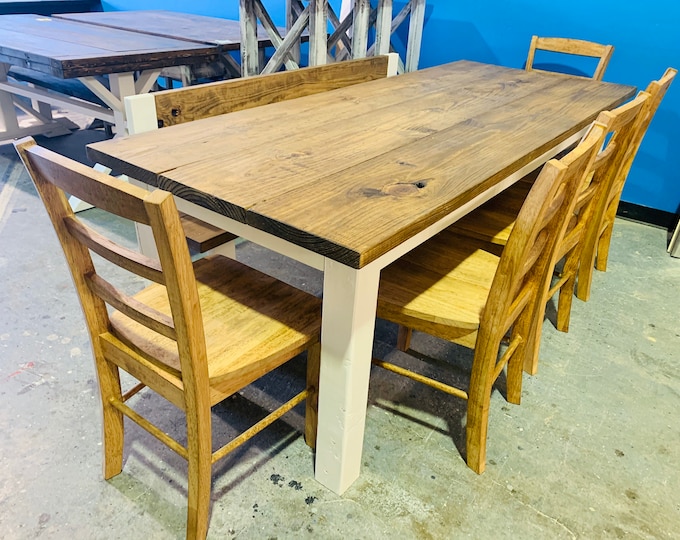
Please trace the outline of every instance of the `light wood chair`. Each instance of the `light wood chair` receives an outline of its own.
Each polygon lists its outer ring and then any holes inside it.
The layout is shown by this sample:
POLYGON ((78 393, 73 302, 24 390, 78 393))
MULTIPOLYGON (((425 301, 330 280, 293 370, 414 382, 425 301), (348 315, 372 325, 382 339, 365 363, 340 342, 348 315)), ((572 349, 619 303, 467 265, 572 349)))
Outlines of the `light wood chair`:
POLYGON ((564 54, 598 58, 599 60, 592 76, 594 80, 602 80, 605 72, 614 50, 614 46, 601 44, 589 41, 565 38, 545 37, 541 37, 534 35, 532 37, 525 67, 526 71, 549 71, 534 67, 536 51, 545 51, 564 54))
MULTIPOLYGON (((564 262, 545 298, 546 303, 558 292, 556 328, 564 332, 568 331, 575 285, 585 247, 585 239, 589 229, 594 229, 603 212, 603 205, 611 186, 631 151, 640 122, 643 117, 650 98, 649 94, 641 92, 635 99, 612 111, 604 111, 598 117, 597 122, 605 127, 609 136, 605 147, 598 155, 588 179, 579 188, 577 203, 567 231, 557 249, 555 263, 564 262)), ((502 246, 507 243, 520 209, 532 185, 534 176, 524 178, 451 226, 451 230, 458 234, 472 237, 502 246)), ((535 374, 538 366, 538 346, 541 340, 536 340, 531 363, 526 367, 529 373, 535 374)), ((541 317, 536 331, 540 334, 541 317)))
MULTIPOLYGON (((125 104, 128 134, 135 134, 192 121, 337 89, 396 75, 399 58, 395 52, 385 55, 263 75, 229 80, 125 97, 125 104)), ((196 217, 180 213, 189 245, 199 253, 216 252, 233 257, 233 241, 235 236, 196 217)), ((153 255, 153 241, 147 228, 142 225, 136 230, 144 254, 153 255)), ((145 184, 129 179, 138 186, 148 188, 145 184)))
POLYGON ((489 406, 494 383, 507 364, 507 401, 520 404, 525 353, 532 349, 533 325, 549 283, 549 271, 552 267, 555 249, 565 232, 576 202, 577 189, 590 169, 604 137, 605 128, 597 123, 585 139, 571 152, 559 161, 551 160, 543 168, 524 204, 502 255, 494 254, 492 245, 471 238, 461 237, 447 229, 385 268, 381 274, 377 313, 378 317, 397 323, 401 327, 397 346, 402 350, 408 350, 413 329, 475 349, 468 390, 456 388, 381 360, 374 361, 377 365, 467 400, 467 465, 479 474, 485 469, 489 406), (501 354, 501 344, 507 336, 510 342, 501 354))
POLYGON ((591 228, 585 241, 584 252, 577 287, 577 296, 584 301, 589 298, 593 272, 593 267, 606 272, 609 251, 615 219, 623 189, 631 166, 646 132, 658 109, 667 91, 677 74, 677 70, 669 67, 659 81, 652 81, 645 90, 650 96, 649 103, 639 125, 634 139, 631 143, 629 152, 624 163, 609 187, 606 197, 605 207, 601 209, 601 213, 596 222, 597 228, 591 228))
POLYGON ((205 538, 208 525, 211 485, 211 465, 306 399, 306 442, 313 447, 315 443, 321 300, 222 255, 207 257, 192 264, 172 194, 159 190, 149 192, 47 150, 28 138, 14 143, 43 201, 61 243, 82 305, 92 344, 103 408, 104 476, 107 480, 122 471, 124 431, 123 416, 130 418, 188 461, 188 503, 187 538, 205 538), (213 452, 210 408, 307 349, 307 387, 241 435, 213 452), (86 225, 71 210, 64 191, 117 216, 151 226, 160 259, 152 259, 127 248, 86 225), (127 401, 146 386, 186 413, 187 446, 180 444, 133 409, 127 401), (153 283, 132 297, 116 286, 107 271, 122 268, 153 283), (121 389, 120 368, 140 382, 124 394, 121 389), (91 251, 106 259, 93 261, 91 251))

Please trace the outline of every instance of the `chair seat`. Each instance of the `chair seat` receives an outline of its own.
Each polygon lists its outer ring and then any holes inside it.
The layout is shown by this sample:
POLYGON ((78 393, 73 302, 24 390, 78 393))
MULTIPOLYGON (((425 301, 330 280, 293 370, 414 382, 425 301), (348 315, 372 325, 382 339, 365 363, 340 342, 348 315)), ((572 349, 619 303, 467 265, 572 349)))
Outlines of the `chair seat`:
MULTIPOLYGON (((217 403, 260 377, 317 341, 320 329, 321 300, 307 293, 226 257, 215 255, 197 261, 194 266, 204 324, 212 404, 217 403), (286 310, 267 311, 273 305, 284 305, 286 310)), ((155 363, 159 359, 175 372, 166 378, 174 386, 181 385, 177 347, 175 342, 126 317, 117 311, 110 316, 114 335, 148 360, 155 363)), ((134 295, 136 299, 161 312, 170 316, 168 297, 163 286, 153 284, 134 295)))
POLYGON ((469 237, 460 236, 449 230, 445 230, 385 268, 381 274, 378 308, 378 316, 416 330, 433 333, 430 325, 437 325, 436 335, 449 340, 474 344, 482 310, 486 304, 490 288, 497 269, 500 257, 486 250, 488 244, 469 237))
POLYGON ((450 230, 481 240, 504 246, 507 242, 518 214, 533 184, 534 175, 529 175, 526 180, 522 179, 488 201, 450 226, 450 230))

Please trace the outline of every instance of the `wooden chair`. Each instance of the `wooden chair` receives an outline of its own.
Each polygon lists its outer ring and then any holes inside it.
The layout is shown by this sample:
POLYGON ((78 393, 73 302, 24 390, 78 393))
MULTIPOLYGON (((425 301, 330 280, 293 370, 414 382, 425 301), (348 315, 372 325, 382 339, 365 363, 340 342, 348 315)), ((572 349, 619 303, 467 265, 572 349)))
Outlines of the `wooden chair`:
MULTIPOLYGON (((128 134, 135 134, 209 117, 238 111, 345 87, 397 74, 398 56, 395 52, 385 55, 263 75, 216 82, 126 97, 125 104, 128 134)), ((180 214, 190 246, 199 253, 215 250, 229 256, 234 256, 233 244, 229 245, 235 236, 219 228, 187 214, 180 214)), ((154 242, 142 224, 137 230, 141 248, 144 253, 152 255, 154 242)), ((147 186, 130 179, 142 188, 147 186)))
POLYGON ((173 197, 162 190, 149 192, 37 146, 32 139, 27 138, 14 143, 44 203, 62 245, 83 309, 91 340, 103 406, 104 478, 111 478, 122 471, 124 431, 123 416, 130 418, 188 461, 188 505, 187 538, 204 538, 208 527, 212 464, 307 398, 305 437, 310 447, 315 445, 321 300, 222 255, 203 258, 192 265, 173 197), (307 388, 241 435, 217 450, 212 452, 211 407, 307 349, 307 388), (84 224, 71 210, 64 191, 117 216, 151 226, 160 259, 152 259, 120 245, 84 224), (186 412, 187 446, 183 446, 128 406, 128 400, 146 386, 186 412), (100 259, 92 260, 91 250, 116 266, 153 282, 132 297, 108 280, 111 266, 100 259), (125 393, 121 391, 120 368, 140 383, 125 393))
MULTIPOLYGON (((669 67, 660 81, 652 81, 645 91, 634 100, 610 112, 602 112, 597 121, 606 126, 612 136, 596 161, 594 176, 583 187, 572 226, 559 251, 559 257, 566 259, 557 279, 547 295, 546 302, 559 291, 557 311, 556 328, 561 331, 568 331, 574 288, 576 284, 576 296, 586 302, 590 296, 593 273, 596 260, 598 269, 605 270, 614 220, 623 187, 631 166, 648 126, 677 71, 669 67)), ((458 233, 502 245, 506 243, 516 216, 534 177, 530 175, 457 222, 451 228, 458 233)), ((526 367, 529 373, 537 372, 538 351, 534 352, 532 365, 526 367)))
POLYGON ((590 297, 590 289, 592 281, 593 267, 606 272, 609 251, 615 218, 623 189, 631 166, 647 130, 656 113, 661 102, 672 82, 677 74, 677 70, 669 67, 660 80, 651 82, 645 90, 650 96, 649 103, 640 122, 635 136, 630 145, 630 150, 623 164, 608 189, 605 199, 605 204, 595 222, 597 226, 590 229, 585 242, 577 287, 577 296, 584 301, 590 297))
MULTIPOLYGON (((639 124, 649 100, 650 95, 642 91, 635 99, 610 112, 602 112, 596 121, 605 127, 609 136, 606 146, 599 154, 593 166, 592 174, 579 188, 578 199, 567 231, 557 248, 555 263, 563 260, 563 266, 546 295, 546 303, 559 291, 556 324, 557 330, 568 332, 573 295, 588 229, 593 228, 603 211, 602 206, 610 187, 630 152, 639 124)), ((533 176, 521 180, 451 226, 453 232, 503 246, 507 243, 520 209, 532 185, 533 176)), ((536 349, 531 356, 532 360, 526 367, 528 372, 533 374, 537 371, 539 339, 534 342, 536 349)), ((541 317, 536 331, 540 334, 541 317)))
POLYGON ((487 243, 459 236, 447 229, 385 268, 381 274, 377 311, 378 317, 400 324, 399 349, 408 350, 412 328, 475 349, 468 390, 456 388, 380 360, 374 361, 377 365, 467 400, 467 465, 479 474, 485 469, 489 404, 494 383, 507 364, 507 400, 512 403, 520 404, 523 364, 526 351, 532 349, 533 323, 548 285, 556 247, 565 232, 576 202, 577 189, 590 169, 605 134, 605 128, 597 123, 585 139, 571 152, 559 161, 551 160, 545 165, 524 204, 502 255, 496 255, 487 243), (501 345, 507 335, 510 342, 500 357, 501 345))
POLYGON ((525 68, 528 71, 546 71, 534 67, 535 54, 537 50, 581 56, 598 58, 599 61, 592 76, 594 80, 602 80, 614 49, 613 45, 605 45, 589 41, 565 38, 540 37, 535 35, 532 37, 525 68))

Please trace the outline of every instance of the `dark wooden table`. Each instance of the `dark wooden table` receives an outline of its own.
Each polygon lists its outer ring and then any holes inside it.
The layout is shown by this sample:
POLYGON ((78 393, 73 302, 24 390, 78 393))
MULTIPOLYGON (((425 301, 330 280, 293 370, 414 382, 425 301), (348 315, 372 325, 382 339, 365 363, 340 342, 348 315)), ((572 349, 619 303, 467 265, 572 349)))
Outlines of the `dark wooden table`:
MULTIPOLYGON (((107 27, 133 31, 146 34, 218 46, 220 49, 238 51, 241 43, 240 25, 239 21, 163 10, 136 10, 134 11, 119 11, 59 14, 56 18, 88 23, 107 27)), ((262 26, 258 26, 257 38, 260 47, 271 45, 267 33, 262 26)))
MULTIPOLYGON (((163 10, 137 10, 135 11, 116 11, 93 13, 73 13, 56 15, 55 17, 102 26, 127 30, 163 37, 216 46, 221 54, 220 63, 204 64, 200 66, 186 66, 188 70, 177 75, 176 70, 163 73, 180 80, 186 85, 203 76, 220 77, 226 76, 237 77, 241 76, 241 66, 230 53, 240 51, 241 41, 241 30, 239 21, 163 10), (225 69, 220 69, 221 64, 225 69)), ((269 35, 262 25, 258 25, 255 43, 259 56, 262 56, 263 50, 272 45, 269 35)), ((285 34, 285 28, 278 28, 279 33, 285 34)))
POLYGON ((343 492, 359 475, 380 270, 576 141, 601 110, 613 108, 632 96, 635 88, 554 74, 544 74, 463 61, 336 90, 88 146, 90 158, 142 181, 176 193, 180 207, 205 220, 291 256, 324 271, 322 350, 316 468, 316 479, 337 493, 343 492))
POLYGON ((0 0, 0 15, 9 14, 31 14, 50 15, 56 13, 74 12, 95 11, 102 11, 101 0, 0 0))
MULTIPOLYGON (((42 133, 54 135, 66 133, 72 125, 53 121, 50 106, 61 106, 70 111, 103 120, 114 125, 117 133, 125 133, 125 113, 123 104, 124 96, 148 92, 166 67, 203 66, 209 63, 227 61, 228 52, 239 49, 239 22, 170 12, 149 10, 126 12, 98 12, 60 15, 52 17, 36 15, 0 15, 0 140, 42 133), (89 90, 95 99, 81 96, 77 99, 65 94, 58 83, 76 79, 89 90), (20 107, 34 118, 36 125, 19 128, 15 106, 20 107), (37 83, 32 87, 7 78, 11 68, 25 74, 26 80, 37 83), (23 96, 33 101, 31 106, 15 97, 23 96), (105 85, 98 76, 107 76, 105 85)), ((261 47, 268 46, 267 34, 261 33, 261 47)), ((233 71, 238 71, 239 65, 230 56, 233 71)))

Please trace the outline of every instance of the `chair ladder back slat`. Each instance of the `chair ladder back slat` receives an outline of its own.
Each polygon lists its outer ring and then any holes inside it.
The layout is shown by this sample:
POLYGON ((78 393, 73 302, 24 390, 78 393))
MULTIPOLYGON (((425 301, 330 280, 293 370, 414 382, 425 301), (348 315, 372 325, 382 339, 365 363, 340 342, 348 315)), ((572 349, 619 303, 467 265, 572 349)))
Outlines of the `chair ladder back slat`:
POLYGON ((105 211, 127 219, 148 225, 148 218, 143 202, 143 198, 148 192, 140 187, 127 183, 123 183, 118 179, 80 163, 76 162, 42 147, 36 145, 30 150, 33 167, 44 177, 49 178, 51 182, 61 190, 105 211), (96 183, 90 180, 96 178, 96 183))
POLYGON ((566 38, 532 36, 528 55, 525 68, 528 71, 549 71, 540 69, 534 68, 535 54, 537 50, 568 55, 597 58, 599 59, 592 76, 593 80, 602 80, 605 72, 611 59, 614 49, 613 45, 607 45, 585 40, 566 38))
MULTIPOLYGON (((617 178, 618 196, 622 190, 630 168, 649 126, 653 119, 667 91, 677 74, 677 70, 669 67, 659 81, 652 81, 645 90, 650 96, 644 112, 640 115, 635 134, 631 141, 627 155, 624 162, 617 173, 617 178)), ((618 197, 616 197, 617 206, 618 204, 618 197)))
POLYGON ((608 247, 602 245, 607 229, 611 231, 619 200, 629 169, 636 154, 645 131, 650 109, 654 107, 654 93, 645 91, 639 93, 633 100, 611 111, 603 111, 598 117, 598 121, 606 124, 610 137, 606 148, 601 152, 595 165, 593 181, 600 185, 596 187, 598 191, 589 205, 583 212, 584 231, 581 239, 576 296, 582 300, 589 300, 594 267, 601 269, 606 267, 608 247))
POLYGON ((550 160, 544 167, 521 208, 507 244, 503 251, 489 295, 487 306, 497 305, 484 314, 508 312, 515 299, 515 295, 526 294, 527 287, 536 294, 537 303, 542 303, 549 286, 549 267, 552 268, 557 247, 565 233, 568 223, 567 217, 572 213, 576 200, 576 193, 594 160, 604 138, 605 129, 597 123, 580 145, 560 161, 550 160))
POLYGON ((172 318, 152 308, 121 291, 97 274, 87 276, 88 285, 94 293, 108 304, 137 322, 151 329, 168 338, 176 341, 177 338, 172 318))
POLYGON ((102 257, 118 266, 145 278, 160 284, 166 284, 160 264, 156 261, 137 252, 116 243, 85 225, 72 215, 64 220, 67 229, 77 240, 102 257))
POLYGON ((634 150, 638 124, 650 100, 650 94, 641 91, 636 98, 612 111, 603 111, 598 117, 597 121, 606 127, 609 138, 604 149, 599 153, 593 166, 593 173, 590 178, 590 183, 581 191, 579 203, 579 220, 589 223, 594 215, 596 221, 600 221, 600 216, 606 207, 611 196, 610 193, 616 184, 621 168, 625 166, 628 157, 634 150))

